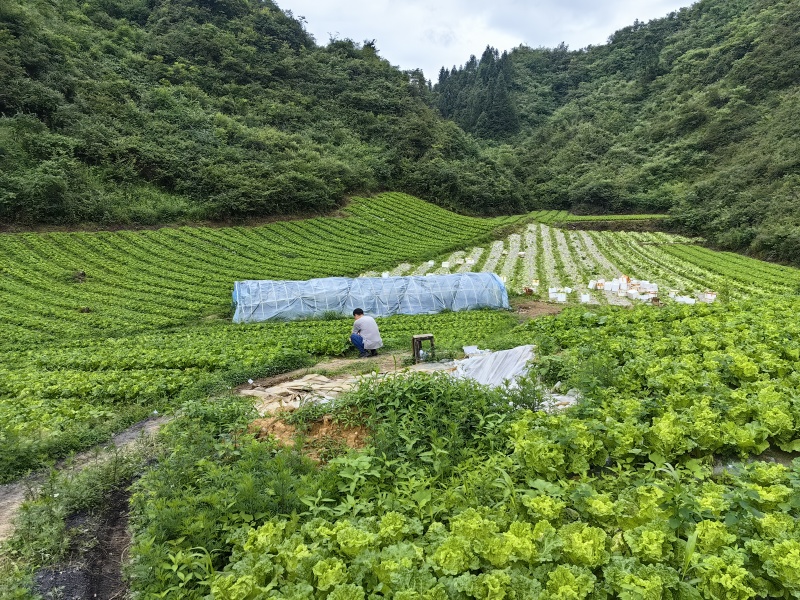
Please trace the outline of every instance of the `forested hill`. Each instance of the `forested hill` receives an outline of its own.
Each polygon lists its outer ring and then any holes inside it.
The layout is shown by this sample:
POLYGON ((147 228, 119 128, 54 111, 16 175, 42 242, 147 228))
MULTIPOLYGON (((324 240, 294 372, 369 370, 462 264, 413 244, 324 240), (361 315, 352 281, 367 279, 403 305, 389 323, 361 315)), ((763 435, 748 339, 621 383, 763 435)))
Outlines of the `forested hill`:
POLYGON ((680 224, 726 248, 750 251, 759 256, 800 264, 800 3, 795 0, 702 0, 692 6, 645 24, 638 22, 613 34, 607 44, 578 51, 521 47, 502 55, 490 48, 461 67, 441 70, 433 98, 441 113, 480 138, 516 149, 520 163, 514 168, 524 183, 528 202, 588 212, 641 210, 647 212, 671 210, 680 224))
POLYGON ((450 208, 481 215, 545 208, 567 208, 583 212, 670 211, 687 231, 703 234, 718 245, 800 265, 800 4, 795 0, 705 0, 650 23, 636 23, 612 35, 608 44, 577 51, 520 47, 502 55, 490 48, 460 68, 443 69, 432 91, 420 72, 401 72, 381 57, 374 43, 335 39, 321 46, 306 33, 302 23, 270 0, 5 0, 0 3, 0 224, 77 223, 151 224, 198 219, 230 219, 332 211, 350 194, 388 189, 408 192, 450 208))
POLYGON ((213 219, 331 211, 350 193, 386 189, 405 190, 446 205, 487 213, 519 212, 524 209, 520 184, 496 150, 484 150, 458 127, 440 117, 425 97, 430 90, 420 73, 402 73, 379 55, 374 45, 337 39, 321 47, 305 31, 302 24, 269 0, 5 0, 0 3, 0 223, 160 223, 183 219, 213 219))

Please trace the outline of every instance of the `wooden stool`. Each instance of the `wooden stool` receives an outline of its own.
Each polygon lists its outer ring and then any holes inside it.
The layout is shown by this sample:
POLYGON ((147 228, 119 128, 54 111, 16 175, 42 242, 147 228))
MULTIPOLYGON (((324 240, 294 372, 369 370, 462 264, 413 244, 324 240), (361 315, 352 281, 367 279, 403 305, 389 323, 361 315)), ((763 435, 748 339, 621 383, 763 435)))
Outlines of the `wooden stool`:
POLYGON ((412 336, 412 351, 413 361, 415 364, 421 361, 422 341, 429 341, 431 354, 433 354, 435 349, 434 342, 434 335, 429 333, 430 334, 420 334, 412 336))

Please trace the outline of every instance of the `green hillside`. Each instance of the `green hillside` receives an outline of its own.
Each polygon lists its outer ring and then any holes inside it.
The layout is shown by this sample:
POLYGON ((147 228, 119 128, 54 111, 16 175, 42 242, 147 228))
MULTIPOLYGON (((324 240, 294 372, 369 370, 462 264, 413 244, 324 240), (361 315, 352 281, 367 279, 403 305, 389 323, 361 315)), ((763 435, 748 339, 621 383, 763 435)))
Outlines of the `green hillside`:
POLYGON ((590 213, 671 211, 675 223, 725 248, 749 251, 763 257, 797 263, 800 258, 800 22, 800 5, 790 1, 703 0, 648 24, 638 22, 611 35, 608 44, 577 51, 521 47, 501 56, 490 48, 454 71, 442 69, 434 96, 441 113, 479 137, 515 154, 529 203, 590 213))
POLYGON ((521 194, 510 184, 499 190, 497 183, 507 177, 504 166, 482 152, 475 140, 441 118, 423 101, 428 89, 420 73, 403 73, 378 55, 373 45, 337 39, 321 47, 304 31, 301 23, 269 0, 102 0, 51 2, 44 0, 10 0, 0 4, 0 223, 161 223, 184 219, 227 219, 266 215, 328 212, 344 202, 345 195, 391 189, 414 192, 454 206, 463 205, 465 198, 476 198, 481 212, 521 212, 521 194))
POLYGON ((86 1, 9 0, 0 6, 0 224, 151 224, 203 220, 239 220, 268 215, 327 214, 343 204, 347 196, 394 190, 411 193, 442 206, 473 214, 517 213, 537 209, 571 210, 582 213, 671 212, 673 225, 722 247, 795 264, 800 260, 800 144, 798 84, 800 77, 800 7, 789 0, 703 0, 648 24, 638 22, 613 34, 607 44, 577 51, 520 47, 502 55, 490 48, 455 70, 442 69, 433 88, 419 71, 401 72, 380 56, 374 44, 335 39, 321 46, 304 31, 303 24, 270 0, 92 0, 86 1))

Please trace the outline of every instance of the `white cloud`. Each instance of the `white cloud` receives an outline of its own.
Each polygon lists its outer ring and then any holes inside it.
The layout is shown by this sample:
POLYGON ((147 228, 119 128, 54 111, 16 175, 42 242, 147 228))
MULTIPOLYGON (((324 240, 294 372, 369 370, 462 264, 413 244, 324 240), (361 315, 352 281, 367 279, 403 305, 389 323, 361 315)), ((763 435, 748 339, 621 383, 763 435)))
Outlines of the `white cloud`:
POLYGON ((457 37, 456 32, 450 27, 437 27, 427 29, 422 32, 422 40, 427 43, 431 44, 435 46, 448 47, 456 41, 457 37))
POLYGON ((440 68, 464 64, 472 54, 479 56, 488 44, 503 51, 520 45, 553 47, 563 42, 573 49, 602 44, 618 29, 633 24, 634 20, 646 21, 665 16, 672 11, 691 4, 692 0, 554 0, 527 2, 523 0, 441 0, 435 3, 428 0, 410 0, 400 3, 385 0, 337 2, 314 0, 277 0, 280 7, 306 17, 308 30, 320 44, 326 44, 330 37, 349 38, 357 42, 374 39, 382 57, 403 69, 422 68, 428 78, 436 79, 440 68))

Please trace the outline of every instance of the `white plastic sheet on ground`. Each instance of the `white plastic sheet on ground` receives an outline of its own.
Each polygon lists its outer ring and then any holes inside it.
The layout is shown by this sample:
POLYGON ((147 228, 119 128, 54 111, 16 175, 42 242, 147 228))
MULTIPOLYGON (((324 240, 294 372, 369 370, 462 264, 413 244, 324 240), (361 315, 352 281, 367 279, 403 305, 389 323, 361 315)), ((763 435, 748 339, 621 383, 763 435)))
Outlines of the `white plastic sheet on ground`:
POLYGON ((529 367, 528 363, 534 357, 532 345, 524 345, 509 350, 493 352, 488 354, 474 356, 457 362, 457 368, 453 375, 457 378, 470 379, 482 384, 492 387, 498 387, 507 383, 509 387, 515 387, 516 379, 527 373, 529 367))
POLYGON ((344 315, 351 315, 354 308, 361 308, 370 316, 388 316, 396 314, 434 314, 446 309, 456 311, 481 308, 509 308, 507 291, 499 277, 493 273, 460 273, 451 275, 364 278, 324 278, 301 281, 252 280, 234 282, 233 299, 236 306, 233 321, 237 323, 265 321, 275 319, 292 320, 315 317, 331 311, 344 315))

